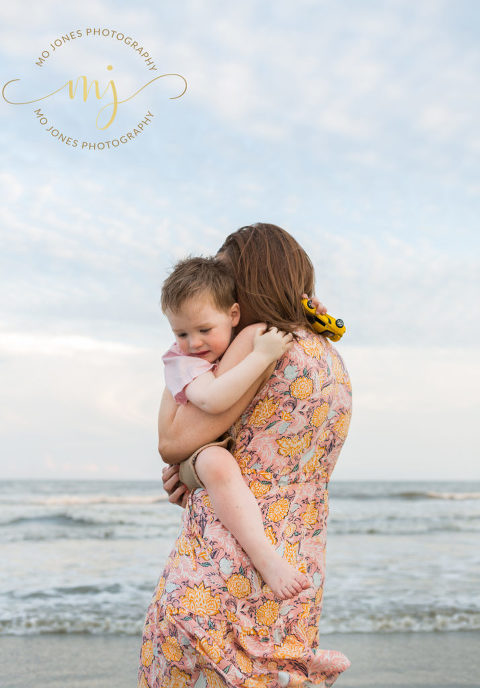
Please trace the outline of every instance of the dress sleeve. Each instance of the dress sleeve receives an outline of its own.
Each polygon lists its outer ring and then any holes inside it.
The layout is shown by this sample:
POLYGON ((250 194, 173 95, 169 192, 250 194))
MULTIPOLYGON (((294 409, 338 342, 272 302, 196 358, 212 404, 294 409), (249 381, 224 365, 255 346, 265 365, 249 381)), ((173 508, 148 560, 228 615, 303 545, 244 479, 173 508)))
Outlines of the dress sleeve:
POLYGON ((176 402, 180 404, 186 404, 188 400, 185 393, 185 389, 194 379, 207 372, 216 368, 216 364, 209 362, 197 357, 184 355, 180 352, 177 344, 174 344, 162 357, 165 368, 165 383, 168 389, 172 394, 176 402))

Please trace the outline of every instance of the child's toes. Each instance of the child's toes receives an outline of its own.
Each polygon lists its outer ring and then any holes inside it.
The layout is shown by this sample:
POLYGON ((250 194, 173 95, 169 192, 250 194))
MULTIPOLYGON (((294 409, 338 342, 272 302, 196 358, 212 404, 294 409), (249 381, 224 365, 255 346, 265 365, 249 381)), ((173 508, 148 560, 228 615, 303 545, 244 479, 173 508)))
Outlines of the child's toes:
POLYGON ((302 588, 302 585, 300 581, 296 580, 293 582, 293 586, 298 594, 302 588))

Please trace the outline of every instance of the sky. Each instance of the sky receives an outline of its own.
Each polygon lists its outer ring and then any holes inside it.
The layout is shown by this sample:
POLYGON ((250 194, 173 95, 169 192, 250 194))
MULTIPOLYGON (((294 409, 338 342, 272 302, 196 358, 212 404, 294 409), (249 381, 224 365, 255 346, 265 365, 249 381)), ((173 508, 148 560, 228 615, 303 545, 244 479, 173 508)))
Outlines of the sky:
POLYGON ((98 81, 104 98, 69 96, 66 89, 35 103, 16 105, 1 99, 0 236, 1 240, 0 387, 1 478, 160 479, 163 465, 157 451, 156 417, 163 386, 161 356, 173 339, 159 305, 161 283, 174 262, 185 255, 213 255, 231 231, 256 221, 272 222, 286 228, 308 252, 316 268, 316 294, 334 316, 343 318, 348 331, 337 345, 353 380, 353 414, 349 435, 333 474, 337 480, 480 480, 478 437, 480 370, 479 208, 480 192, 480 5, 467 1, 279 0, 275 3, 183 0, 174 3, 103 1, 28 3, 23 0, 0 9, 0 48, 4 97, 17 103, 42 98, 80 75, 98 81), (112 123, 101 130, 114 108, 101 109, 116 88, 119 105, 112 123))

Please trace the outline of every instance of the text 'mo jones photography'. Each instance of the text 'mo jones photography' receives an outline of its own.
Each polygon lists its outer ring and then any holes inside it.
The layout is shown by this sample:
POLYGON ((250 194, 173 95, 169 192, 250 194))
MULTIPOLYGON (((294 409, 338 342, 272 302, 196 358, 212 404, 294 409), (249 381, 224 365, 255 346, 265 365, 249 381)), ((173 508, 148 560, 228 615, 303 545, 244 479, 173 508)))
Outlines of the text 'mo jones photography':
MULTIPOLYGON (((76 41, 90 41, 88 64, 92 64, 92 47, 98 46, 101 40, 103 52, 107 41, 124 47, 132 58, 132 67, 137 67, 139 57, 152 78, 141 80, 128 92, 121 92, 114 78, 115 68, 113 59, 99 67, 97 73, 92 73, 92 68, 85 69, 79 64, 77 72, 61 83, 51 83, 44 93, 30 93, 23 86, 21 78, 10 79, 3 85, 2 92, 3 99, 12 106, 33 106, 32 111, 34 118, 51 138, 76 150, 101 151, 115 149, 137 139, 153 121, 154 115, 151 108, 138 113, 131 125, 121 130, 116 120, 123 104, 134 100, 144 89, 151 89, 160 84, 167 86, 169 100, 178 100, 187 92, 187 80, 183 75, 174 72, 160 73, 150 50, 146 49, 142 43, 130 35, 112 29, 88 27, 84 29, 75 29, 52 40, 36 59, 35 66, 44 70, 76 41), (65 109, 65 103, 76 109, 76 117, 81 111, 82 134, 66 131, 58 121, 59 104, 65 109), (99 132, 104 132, 99 140, 99 132)), ((97 56, 96 61, 99 65, 106 60, 97 56)))

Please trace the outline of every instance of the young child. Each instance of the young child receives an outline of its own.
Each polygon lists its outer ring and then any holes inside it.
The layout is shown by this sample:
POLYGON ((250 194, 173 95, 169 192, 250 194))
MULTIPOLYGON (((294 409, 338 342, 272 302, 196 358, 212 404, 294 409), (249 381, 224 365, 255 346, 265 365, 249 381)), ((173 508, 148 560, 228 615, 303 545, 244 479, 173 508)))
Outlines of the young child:
MULTIPOLYGON (((178 403, 191 403, 210 414, 222 413, 235 403, 271 364, 283 355, 291 345, 293 336, 273 328, 267 332, 260 324, 254 339, 254 349, 244 360, 222 375, 215 376, 216 364, 228 347, 233 337, 233 330, 240 320, 240 307, 235 301, 235 287, 232 276, 224 265, 213 258, 189 258, 178 263, 162 286, 162 309, 170 322, 176 341, 163 357, 166 385, 178 403)), ((281 599, 292 597, 310 586, 309 579, 278 554, 265 534, 261 513, 255 497, 244 480, 237 462, 226 448, 228 439, 199 448, 187 463, 193 473, 193 483, 189 484, 180 466, 180 479, 190 488, 205 486, 216 514, 225 527, 234 535, 275 595, 281 599)))

